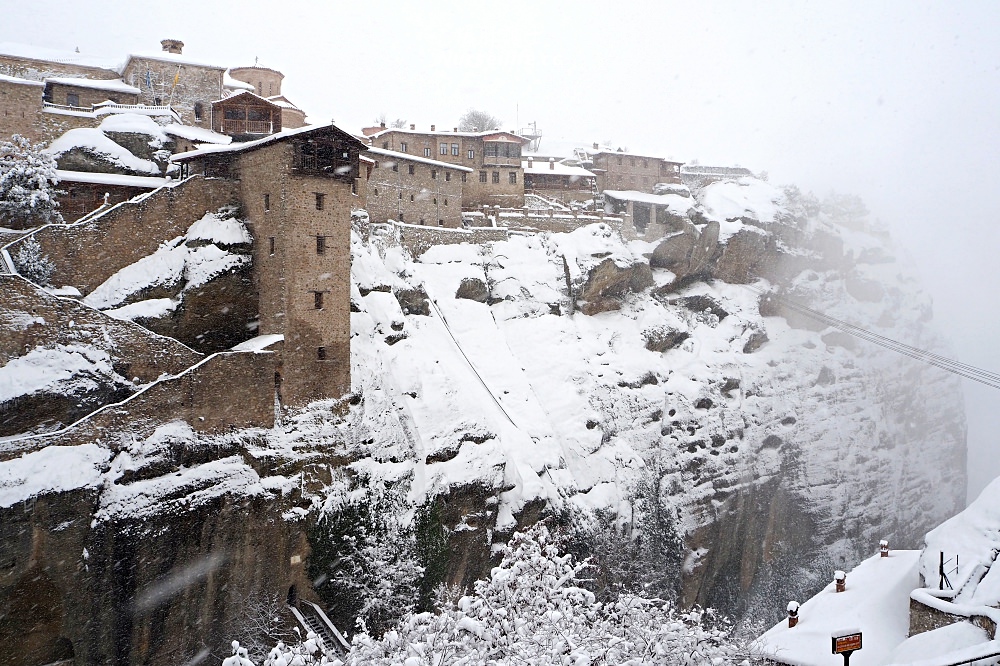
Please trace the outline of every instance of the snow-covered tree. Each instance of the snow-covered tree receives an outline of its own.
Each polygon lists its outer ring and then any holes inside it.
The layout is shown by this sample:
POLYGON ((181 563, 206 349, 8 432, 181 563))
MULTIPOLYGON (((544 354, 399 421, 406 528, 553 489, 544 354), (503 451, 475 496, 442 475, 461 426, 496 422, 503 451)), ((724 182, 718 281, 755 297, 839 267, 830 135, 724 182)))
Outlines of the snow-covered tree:
POLYGON ((359 626, 377 636, 407 613, 413 611, 419 595, 419 586, 423 570, 418 561, 413 526, 400 519, 407 511, 406 500, 393 490, 373 484, 340 493, 333 493, 310 537, 312 552, 310 559, 310 576, 319 582, 315 588, 326 604, 328 614, 337 626, 344 628, 359 626))
POLYGON ((488 112, 471 108, 463 114, 459 121, 458 127, 460 131, 486 131, 496 129, 500 127, 502 121, 488 112))
POLYGON ((222 666, 256 666, 248 657, 246 648, 241 647, 239 642, 234 640, 232 643, 232 656, 229 657, 223 660, 222 666))
POLYGON ((580 576, 589 565, 574 561, 571 555, 561 554, 546 526, 537 525, 525 533, 515 534, 489 579, 477 582, 473 593, 435 613, 409 614, 397 628, 376 639, 364 634, 357 635, 346 661, 349 666, 402 664, 424 666, 495 664, 499 666, 530 664, 541 666, 561 664, 681 665, 728 664, 743 661, 742 650, 730 640, 724 623, 715 621, 712 611, 677 611, 669 603, 624 593, 614 601, 602 603, 580 585, 580 576))
POLYGON ((55 269, 55 265, 47 257, 44 253, 39 242, 32 236, 19 244, 12 258, 19 274, 41 286, 49 286, 52 275, 55 269))
POLYGON ((51 222, 62 222, 62 217, 58 211, 57 191, 56 158, 44 152, 42 144, 32 144, 27 138, 16 134, 8 141, 0 142, 0 226, 9 226, 20 228, 51 222))

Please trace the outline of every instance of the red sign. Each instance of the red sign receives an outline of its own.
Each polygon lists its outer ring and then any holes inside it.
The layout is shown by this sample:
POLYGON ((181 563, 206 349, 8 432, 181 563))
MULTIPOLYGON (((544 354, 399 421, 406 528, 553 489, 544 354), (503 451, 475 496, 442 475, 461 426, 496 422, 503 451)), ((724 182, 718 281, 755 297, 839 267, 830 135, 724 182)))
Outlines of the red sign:
POLYGON ((862 647, 862 632, 855 633, 832 637, 832 646, 834 654, 838 654, 851 651, 860 650, 862 647))

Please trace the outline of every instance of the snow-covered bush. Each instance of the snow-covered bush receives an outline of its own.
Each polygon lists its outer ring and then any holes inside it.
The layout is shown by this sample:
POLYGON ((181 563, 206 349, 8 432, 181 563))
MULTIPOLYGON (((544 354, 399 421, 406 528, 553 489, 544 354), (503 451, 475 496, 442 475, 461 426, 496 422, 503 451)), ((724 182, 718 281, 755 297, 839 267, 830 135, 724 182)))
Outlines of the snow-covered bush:
POLYGON ((640 664, 691 665, 736 663, 743 660, 742 651, 729 638, 724 623, 716 622, 711 610, 676 611, 669 603, 624 593, 614 601, 602 603, 580 585, 582 572, 590 565, 561 554, 546 526, 537 525, 525 533, 515 534, 489 579, 477 582, 473 593, 435 613, 409 614, 398 627, 377 640, 366 634, 357 635, 346 661, 350 666, 402 664, 418 666, 493 664, 499 665, 614 664, 636 666, 640 664))
POLYGON ((0 142, 0 226, 10 226, 21 228, 52 222, 58 223, 63 221, 58 209, 57 195, 61 193, 55 187, 58 182, 55 157, 43 151, 43 145, 31 143, 27 138, 16 134, 8 141, 0 142))
POLYGON ((19 245, 17 250, 13 256, 14 263, 19 274, 37 284, 43 286, 49 286, 52 275, 55 269, 55 265, 47 257, 43 252, 40 243, 32 236, 19 245))
POLYGON ((394 491, 374 484, 347 491, 332 493, 317 524, 310 532, 311 554, 309 568, 311 578, 320 582, 316 584, 317 592, 326 604, 328 613, 336 626, 345 628, 359 626, 376 637, 416 606, 423 569, 418 562, 414 529, 400 518, 407 512, 406 500, 394 491))

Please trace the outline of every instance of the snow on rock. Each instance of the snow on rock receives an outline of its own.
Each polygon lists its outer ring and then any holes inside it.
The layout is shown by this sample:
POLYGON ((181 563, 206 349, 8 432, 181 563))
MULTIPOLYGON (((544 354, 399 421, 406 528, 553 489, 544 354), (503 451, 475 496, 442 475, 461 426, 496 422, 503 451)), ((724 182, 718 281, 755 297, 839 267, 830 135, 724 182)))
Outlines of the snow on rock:
POLYGON ((155 162, 138 157, 122 146, 107 137, 101 129, 93 128, 76 128, 68 131, 53 141, 45 151, 58 157, 74 149, 81 149, 95 154, 122 169, 148 175, 159 175, 161 171, 159 166, 155 162))
POLYGON ((972 666, 985 666, 995 663, 995 658, 978 661, 965 661, 980 655, 1000 651, 1000 647, 990 640, 987 634, 983 629, 968 622, 959 622, 915 635, 907 639, 894 650, 887 662, 887 664, 917 666, 946 666, 950 664, 968 663, 972 666))
POLYGON ((750 217, 761 222, 773 222, 781 210, 786 197, 783 191, 763 181, 749 177, 744 177, 734 181, 723 181, 710 184, 699 192, 698 199, 710 218, 719 220, 720 222, 741 217, 750 217))
POLYGON ((233 210, 228 210, 221 213, 207 213, 188 228, 185 238, 188 242, 205 241, 222 246, 248 244, 252 243, 252 238, 243 221, 232 216, 233 210))
POLYGON ((170 140, 163 128, 150 117, 146 115, 130 113, 108 115, 99 125, 99 129, 104 132, 111 132, 145 134, 151 136, 150 147, 160 148, 170 140))
POLYGON ((103 384, 99 379, 109 379, 114 383, 125 383, 125 379, 121 377, 113 370, 110 356, 104 351, 83 345, 61 345, 53 348, 35 348, 22 356, 12 359, 0 369, 0 403, 16 397, 45 391, 65 393, 100 388, 103 384))
POLYGON ((109 316, 122 321, 133 321, 144 318, 158 318, 166 315, 175 310, 181 301, 170 298, 158 298, 144 300, 120 307, 103 311, 109 316))
MULTIPOLYGON (((183 291, 201 286, 220 275, 249 265, 251 258, 249 254, 231 251, 230 247, 247 245, 253 241, 243 221, 232 217, 232 209, 224 209, 216 213, 207 213, 190 227, 186 234, 165 242, 153 253, 121 269, 96 288, 83 299, 84 303, 98 309, 117 308, 135 295, 157 288, 178 291, 181 301, 183 291)), ((127 310, 117 310, 121 317, 131 319, 137 316, 151 316, 150 312, 157 309, 164 313, 176 308, 177 303, 169 304, 170 299, 152 299, 143 306, 127 310)))
POLYGON ((0 467, 0 507, 5 508, 43 494, 65 492, 86 488, 100 488, 104 469, 111 454, 107 449, 94 444, 86 444, 78 446, 50 446, 4 462, 0 467))
POLYGON ((887 663, 891 654, 907 637, 909 626, 909 592, 918 585, 917 566, 919 551, 896 551, 885 558, 876 555, 864 561, 846 575, 846 591, 837 593, 833 582, 800 606, 798 626, 790 628, 784 620, 759 637, 753 648, 760 655, 792 666, 825 666, 840 658, 831 654, 831 636, 841 631, 860 630, 863 635, 863 647, 850 657, 853 666, 881 666, 887 663))

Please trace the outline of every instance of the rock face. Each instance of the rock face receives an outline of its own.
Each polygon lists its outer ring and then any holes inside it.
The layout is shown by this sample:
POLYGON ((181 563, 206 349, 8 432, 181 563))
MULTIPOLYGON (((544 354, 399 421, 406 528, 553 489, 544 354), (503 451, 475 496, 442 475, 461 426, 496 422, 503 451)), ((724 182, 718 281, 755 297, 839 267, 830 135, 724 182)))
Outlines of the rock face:
MULTIPOLYGON (((964 418, 957 379, 844 334, 809 309, 926 349, 942 349, 930 325, 930 305, 894 258, 888 238, 851 218, 851 233, 809 200, 748 180, 714 184, 699 192, 696 219, 655 248, 625 242, 608 225, 591 225, 566 234, 516 236, 481 247, 466 244, 430 247, 416 262, 399 250, 352 238, 352 397, 286 416, 284 426, 207 436, 180 422, 161 424, 147 412, 134 427, 98 427, 65 446, 36 447, 21 458, 9 446, 0 470, 0 644, 23 644, 26 651, 3 663, 186 663, 206 647, 221 655, 252 593, 319 600, 306 573, 311 552, 304 524, 315 517, 336 472, 403 487, 412 503, 432 507, 448 541, 438 580, 465 585, 489 571, 493 546, 546 515, 583 524, 609 514, 625 529, 646 530, 651 515, 682 538, 680 558, 651 573, 681 570, 680 600, 719 607, 751 628, 776 621, 789 599, 805 597, 827 582, 833 569, 848 569, 886 538, 898 548, 917 547, 924 532, 961 507, 965 497, 964 418)), ((145 376, 173 358, 165 352, 127 353, 113 345, 107 348, 145 376)), ((83 335, 84 307, 59 301, 82 311, 59 335, 83 335)), ((19 336, 35 335, 29 307, 16 319, 19 336)))

